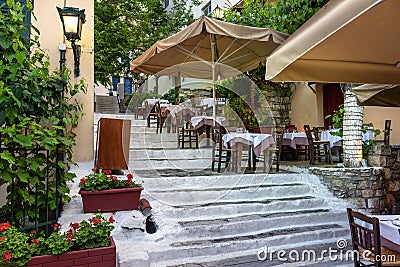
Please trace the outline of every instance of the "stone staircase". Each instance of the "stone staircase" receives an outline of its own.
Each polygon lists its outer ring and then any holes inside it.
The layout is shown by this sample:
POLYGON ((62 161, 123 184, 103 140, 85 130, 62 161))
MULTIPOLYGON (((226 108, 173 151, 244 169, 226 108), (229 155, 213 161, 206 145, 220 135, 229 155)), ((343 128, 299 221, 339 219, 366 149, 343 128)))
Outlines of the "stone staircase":
MULTIPOLYGON (((350 244, 350 239, 345 208, 347 204, 333 197, 320 182, 317 176, 303 173, 237 174, 218 174, 210 170, 211 150, 206 148, 194 149, 177 149, 176 134, 155 134, 155 128, 146 128, 144 120, 132 120, 129 167, 139 181, 143 182, 145 190, 142 196, 148 199, 153 207, 153 213, 159 228, 156 234, 148 234, 139 230, 125 228, 123 223, 118 223, 134 216, 141 216, 139 212, 116 212, 117 223, 113 235, 117 245, 118 263, 120 267, 139 266, 159 267, 169 266, 353 266, 351 261, 332 261, 327 254, 315 261, 288 260, 278 259, 276 251, 283 249, 286 253, 286 259, 291 250, 296 250, 301 256, 303 251, 314 251, 319 258, 324 250, 335 249, 344 252, 352 247, 338 247, 337 243, 340 239, 350 244), (257 259, 265 256, 265 250, 269 253, 264 261, 257 259)), ((79 210, 79 203, 70 204, 71 212, 66 211, 64 216, 80 217, 73 213, 79 210)), ((73 202, 79 202, 79 198, 73 198, 73 202)), ((99 113, 94 122, 98 121, 99 113)))

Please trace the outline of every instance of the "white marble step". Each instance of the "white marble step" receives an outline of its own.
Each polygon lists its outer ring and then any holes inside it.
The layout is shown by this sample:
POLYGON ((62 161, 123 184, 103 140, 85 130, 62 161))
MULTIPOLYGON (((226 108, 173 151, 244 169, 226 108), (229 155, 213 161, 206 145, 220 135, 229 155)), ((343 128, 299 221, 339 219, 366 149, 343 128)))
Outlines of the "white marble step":
POLYGON ((179 149, 157 150, 144 150, 134 149, 130 150, 130 159, 137 161, 150 159, 155 160, 178 159, 190 159, 207 158, 211 158, 212 154, 212 150, 209 148, 201 148, 199 149, 179 149))
POLYGON ((191 206, 223 204, 221 203, 228 204, 236 202, 242 202, 263 203, 278 200, 292 200, 308 198, 312 197, 309 186, 303 185, 290 185, 292 186, 262 187, 240 189, 236 190, 233 186, 232 190, 226 189, 219 190, 213 189, 206 189, 199 191, 174 190, 170 192, 153 192, 146 190, 147 193, 154 199, 172 206, 191 206))
POLYGON ((211 169, 211 158, 190 159, 183 159, 167 160, 145 160, 137 161, 133 159, 130 159, 128 165, 130 169, 135 170, 143 170, 172 169, 188 170, 193 169, 211 169))
POLYGON ((172 177, 150 178, 140 178, 146 183, 146 188, 150 191, 171 191, 175 189, 193 189, 193 190, 214 188, 219 189, 230 189, 234 186, 247 187, 256 187, 261 185, 266 186, 276 186, 298 184, 304 184, 305 182, 304 174, 290 174, 286 173, 266 174, 242 174, 222 175, 218 175, 215 173, 214 175, 187 177, 172 177))
MULTIPOLYGON (((208 267, 227 266, 247 267, 266 266, 289 267, 297 267, 301 266, 312 267, 349 267, 354 266, 351 260, 347 260, 345 256, 346 251, 351 249, 349 246, 344 250, 332 256, 338 256, 343 255, 343 260, 338 260, 333 257, 320 257, 323 250, 329 250, 329 247, 338 250, 336 244, 338 238, 330 238, 330 239, 307 241, 288 245, 284 247, 271 247, 267 246, 267 252, 271 253, 273 251, 284 250, 288 253, 293 250, 299 252, 300 256, 303 251, 315 252, 316 260, 307 260, 305 255, 303 260, 293 262, 289 262, 284 260, 278 260, 275 253, 271 254, 276 257, 272 261, 268 255, 267 258, 260 260, 258 258, 259 253, 261 258, 265 254, 260 253, 265 248, 233 252, 225 254, 202 256, 187 258, 183 258, 166 261, 150 263, 150 267, 187 267, 204 266, 208 267)), ((349 237, 346 234, 344 238, 349 237)), ((351 240, 347 240, 349 244, 351 240)))
MULTIPOLYGON (((151 249, 147 251, 148 261, 153 266, 159 266, 163 263, 184 259, 186 263, 193 262, 193 258, 200 257, 204 257, 228 255, 239 252, 248 251, 257 251, 265 246, 274 247, 283 247, 309 241, 319 242, 317 240, 336 240, 348 235, 348 230, 342 227, 328 224, 325 227, 321 226, 301 227, 294 225, 291 229, 286 228, 273 234, 267 229, 263 231, 257 231, 238 234, 233 238, 224 238, 205 241, 193 242, 188 244, 182 243, 169 244, 161 241, 154 243, 151 249)), ((122 248, 119 252, 119 260, 120 266, 143 266, 145 265, 136 264, 134 251, 143 245, 139 242, 133 245, 130 243, 129 247, 122 242, 120 244, 122 248)))
POLYGON ((294 213, 283 212, 274 214, 258 216, 246 216, 231 218, 230 220, 220 219, 212 220, 208 222, 204 221, 187 222, 182 225, 183 231, 174 237, 177 240, 202 240, 213 239, 219 237, 234 237, 238 235, 238 233, 247 233, 251 228, 251 231, 262 231, 266 229, 272 230, 273 229, 284 229, 292 227, 295 225, 302 226, 302 225, 313 226, 327 223, 327 218, 329 218, 329 223, 336 223, 345 227, 347 224, 347 214, 343 211, 332 212, 320 211, 312 212, 308 210, 294 213))
POLYGON ((257 202, 255 203, 249 201, 241 203, 227 205, 223 204, 206 206, 194 206, 196 207, 189 206, 185 207, 185 203, 182 203, 180 207, 175 208, 169 207, 162 207, 157 204, 157 208, 155 210, 159 216, 163 216, 167 218, 181 222, 186 222, 202 220, 211 220, 216 218, 227 219, 234 218, 238 216, 257 215, 266 215, 273 214, 284 211, 289 212, 308 211, 326 209, 328 204, 325 200, 316 198, 305 198, 307 199, 285 200, 274 200, 264 203, 257 202))

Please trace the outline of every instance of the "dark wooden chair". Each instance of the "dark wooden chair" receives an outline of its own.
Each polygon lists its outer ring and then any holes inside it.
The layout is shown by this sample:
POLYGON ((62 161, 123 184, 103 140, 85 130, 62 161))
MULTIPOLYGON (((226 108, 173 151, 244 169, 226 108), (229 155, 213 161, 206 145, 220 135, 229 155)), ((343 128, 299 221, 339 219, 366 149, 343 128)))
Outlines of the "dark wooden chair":
MULTIPOLYGON (((168 117, 168 115, 163 112, 162 113, 161 107, 159 102, 156 102, 155 107, 155 111, 157 115, 156 120, 157 125, 156 132, 157 133, 158 133, 158 129, 162 134, 162 129, 168 117)), ((168 126, 169 128, 169 125, 168 126)))
POLYGON ((390 135, 391 127, 390 129, 391 125, 391 120, 385 120, 384 138, 384 145, 390 145, 390 135))
POLYGON ((327 140, 314 140, 312 134, 311 130, 309 125, 304 125, 304 129, 307 136, 307 141, 308 139, 309 146, 310 164, 314 166, 316 158, 318 158, 318 161, 321 162, 321 158, 324 157, 326 162, 330 164, 332 164, 332 154, 330 146, 330 142, 327 140))
POLYGON ((275 142, 275 147, 271 147, 266 149, 264 152, 264 163, 263 168, 265 173, 266 171, 267 166, 270 162, 271 169, 273 164, 275 164, 276 168, 276 172, 279 172, 282 148, 282 144, 283 136, 284 132, 282 128, 275 128, 272 134, 274 138, 275 142))
POLYGON ((375 217, 370 217, 359 212, 354 211, 350 208, 347 208, 347 211, 350 229, 352 241, 352 246, 354 251, 358 251, 360 257, 354 256, 354 267, 367 266, 373 266, 377 267, 386 266, 400 266, 400 254, 397 252, 381 246, 381 241, 379 219, 375 217), (384 258, 389 259, 394 256, 396 261, 379 261, 384 258), (368 223, 371 226, 367 226, 368 223), (364 252, 368 251, 368 253, 364 252))
POLYGON ((199 147, 199 141, 198 143, 199 135, 197 129, 196 129, 191 125, 190 121, 191 115, 183 110, 182 110, 176 113, 176 123, 178 138, 178 148, 182 148, 182 149, 195 147, 197 150, 199 147), (186 147, 185 144, 189 144, 186 147))
POLYGON ((157 114, 155 109, 155 105, 152 106, 148 104, 147 100, 145 103, 145 107, 146 113, 145 111, 147 118, 147 127, 150 127, 151 123, 151 120, 157 121, 157 114))
POLYGON ((312 132, 313 130, 314 136, 314 140, 319 141, 321 137, 321 132, 326 130, 326 128, 322 126, 316 126, 318 127, 313 127, 312 132))
POLYGON ((224 169, 230 169, 236 173, 238 168, 237 163, 237 151, 230 147, 224 147, 223 140, 223 135, 226 134, 226 129, 219 125, 216 131, 213 131, 213 137, 214 143, 212 147, 212 171, 215 171, 215 165, 217 162, 217 172, 220 173, 223 162, 225 164, 224 169))

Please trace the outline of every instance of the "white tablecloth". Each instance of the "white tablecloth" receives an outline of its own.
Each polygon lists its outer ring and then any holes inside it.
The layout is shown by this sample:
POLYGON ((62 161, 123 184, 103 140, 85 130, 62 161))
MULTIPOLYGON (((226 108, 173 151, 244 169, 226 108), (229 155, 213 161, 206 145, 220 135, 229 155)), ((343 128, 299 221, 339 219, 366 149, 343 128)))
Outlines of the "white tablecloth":
MULTIPOLYGON (((211 116, 196 116, 191 118, 191 123, 194 128, 199 128, 204 125, 214 126, 213 125, 213 117, 211 116)), ((225 126, 226 120, 226 118, 217 116, 216 119, 216 123, 221 125, 224 126, 225 126)))
POLYGON ((270 134, 245 133, 230 132, 230 133, 225 134, 223 137, 224 146, 227 147, 229 142, 230 146, 234 146, 238 143, 252 145, 256 156, 260 156, 261 152, 268 148, 269 147, 275 144, 274 137, 270 134))
MULTIPOLYGON (((328 140, 330 141, 330 145, 331 147, 336 146, 342 146, 342 137, 333 135, 331 135, 331 132, 336 132, 340 130, 336 129, 331 129, 333 130, 322 131, 321 133, 320 140, 328 140)), ((365 133, 363 133, 362 138, 363 141, 374 139, 374 132, 372 131, 368 131, 365 133)))
POLYGON ((391 221, 398 218, 400 223, 400 215, 373 215, 371 216, 376 217, 379 219, 380 223, 379 222, 380 228, 380 232, 381 236, 394 243, 400 245, 400 228, 399 226, 395 226, 391 221))
POLYGON ((293 132, 291 133, 284 133, 283 137, 282 144, 283 145, 289 146, 295 149, 296 149, 296 145, 308 145, 308 141, 306 133, 302 132, 293 132))
POLYGON ((142 102, 142 106, 145 107, 146 105, 146 101, 148 105, 151 106, 156 105, 154 104, 158 101, 160 102, 160 106, 162 105, 169 106, 171 105, 168 100, 162 99, 147 99, 142 102))

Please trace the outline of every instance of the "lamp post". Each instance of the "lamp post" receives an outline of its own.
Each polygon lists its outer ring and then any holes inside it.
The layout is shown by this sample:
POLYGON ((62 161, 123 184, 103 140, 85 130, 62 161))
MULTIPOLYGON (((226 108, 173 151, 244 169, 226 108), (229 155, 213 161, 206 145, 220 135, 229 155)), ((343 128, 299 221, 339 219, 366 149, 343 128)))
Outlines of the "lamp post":
POLYGON ((217 5, 215 9, 213 11, 213 17, 219 19, 221 19, 223 16, 223 10, 217 5))
POLYGON ((57 7, 58 12, 63 26, 63 31, 65 36, 67 40, 71 42, 72 50, 73 48, 74 62, 74 73, 75 77, 79 77, 80 73, 80 69, 79 66, 80 64, 81 46, 76 44, 75 42, 81 40, 82 26, 85 22, 85 9, 80 10, 79 8, 70 7, 66 7, 62 8, 57 7))

